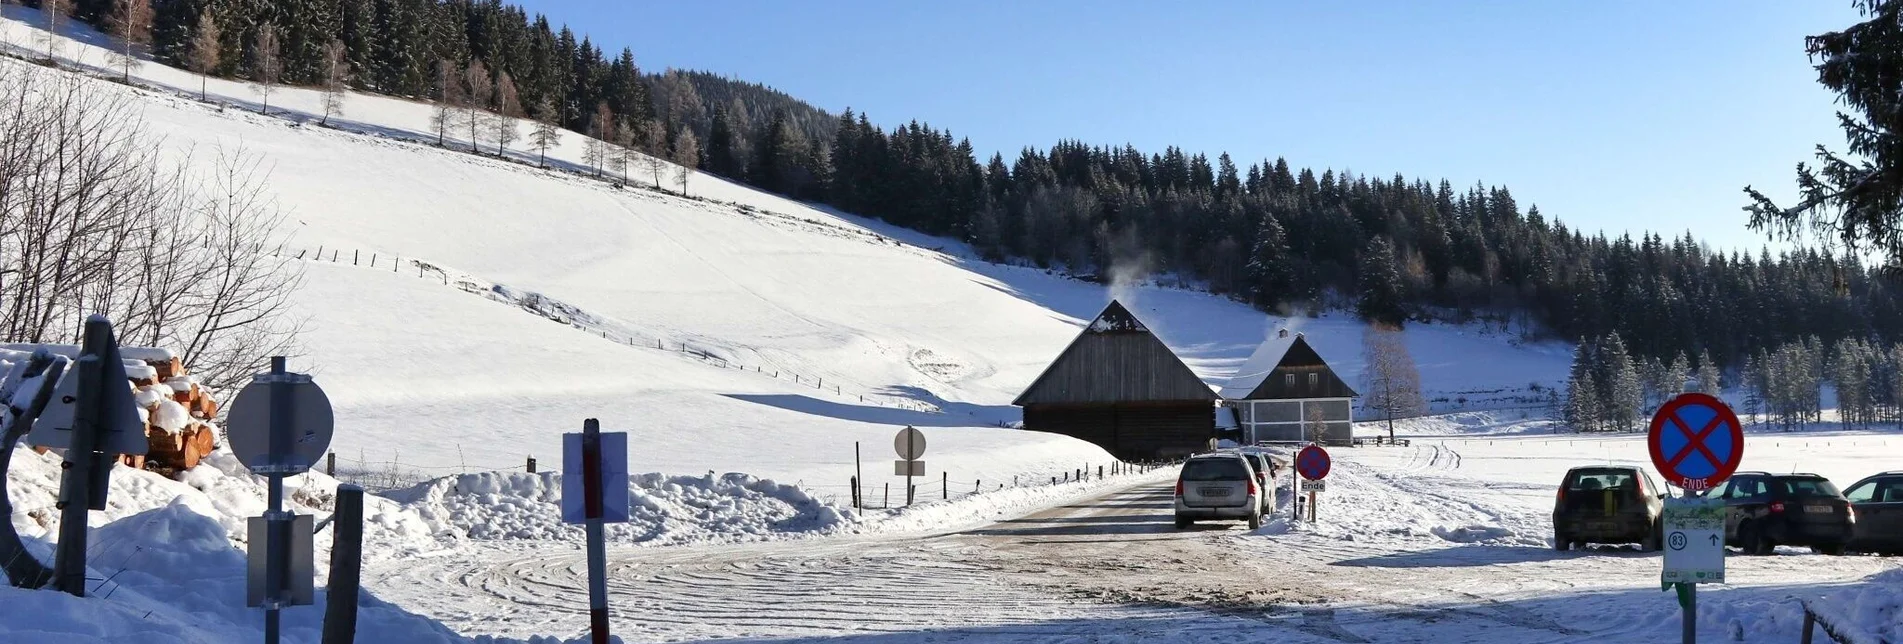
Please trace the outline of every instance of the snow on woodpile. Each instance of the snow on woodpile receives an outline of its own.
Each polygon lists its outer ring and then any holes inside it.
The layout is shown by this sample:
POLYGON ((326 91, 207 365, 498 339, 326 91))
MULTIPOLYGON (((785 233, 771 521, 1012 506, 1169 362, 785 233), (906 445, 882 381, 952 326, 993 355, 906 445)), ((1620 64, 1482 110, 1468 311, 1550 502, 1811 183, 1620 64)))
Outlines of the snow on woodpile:
MULTIPOLYGON (((649 545, 751 541, 832 533, 853 528, 859 521, 852 512, 817 500, 797 487, 743 474, 672 476, 651 473, 631 476, 630 522, 607 525, 606 535, 612 542, 649 545)), ((536 539, 578 541, 584 538, 582 527, 561 523, 561 476, 557 472, 535 473, 473 473, 439 479, 389 496, 406 501, 443 539, 508 540, 536 539)))

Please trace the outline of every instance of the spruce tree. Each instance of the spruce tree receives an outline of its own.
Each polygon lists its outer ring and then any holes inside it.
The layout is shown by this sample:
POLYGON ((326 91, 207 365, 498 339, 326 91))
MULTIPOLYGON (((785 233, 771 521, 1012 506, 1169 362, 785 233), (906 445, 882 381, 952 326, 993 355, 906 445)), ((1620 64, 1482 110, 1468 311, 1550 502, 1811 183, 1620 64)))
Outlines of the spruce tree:
POLYGON ((1291 287, 1290 254, 1285 233, 1280 223, 1272 213, 1264 212, 1260 220, 1260 224, 1247 267, 1248 294, 1253 304, 1260 310, 1269 311, 1290 294, 1291 287))
POLYGON ((1565 409, 1565 421, 1577 432, 1599 431, 1604 417, 1597 380, 1594 373, 1594 348, 1583 342, 1576 345, 1575 354, 1567 384, 1567 403, 1565 409))
POLYGON ((1392 245, 1383 237, 1375 237, 1362 249, 1360 265, 1360 297, 1357 310, 1364 320, 1400 327, 1407 320, 1403 305, 1403 287, 1400 274, 1396 264, 1392 245))
POLYGON ((1622 431, 1634 429, 1638 423, 1643 402, 1643 390, 1638 373, 1624 342, 1618 334, 1609 334, 1604 342, 1600 357, 1604 361, 1606 377, 1602 394, 1607 418, 1613 430, 1622 431))

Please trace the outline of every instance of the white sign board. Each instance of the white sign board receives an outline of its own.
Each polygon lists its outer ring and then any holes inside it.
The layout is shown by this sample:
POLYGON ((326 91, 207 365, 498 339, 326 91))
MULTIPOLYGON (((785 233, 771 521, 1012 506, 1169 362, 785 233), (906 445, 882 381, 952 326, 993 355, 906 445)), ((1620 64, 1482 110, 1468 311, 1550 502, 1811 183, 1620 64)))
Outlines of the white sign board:
POLYGON ((894 476, 906 476, 921 477, 925 475, 925 465, 924 461, 916 460, 896 460, 895 465, 894 476))
MULTIPOLYGON (((601 521, 608 523, 628 522, 630 516, 630 488, 627 463, 628 451, 627 434, 623 432, 604 432, 599 434, 602 494, 601 521)), ((582 433, 565 433, 564 438, 562 477, 562 518, 565 523, 578 524, 587 522, 582 433)))
POLYGON ((1326 490, 1326 484, 1325 480, 1310 480, 1303 482, 1303 488, 1308 491, 1323 492, 1326 490))
POLYGON ((1663 515, 1664 563, 1662 581, 1666 583, 1723 583, 1725 579, 1725 527, 1726 505, 1722 500, 1695 498, 1674 498, 1665 500, 1663 515))
POLYGON ((912 427, 905 427, 895 437, 895 450, 901 459, 909 461, 918 460, 926 450, 926 439, 920 431, 912 427))
MULTIPOLYGON (((145 425, 139 414, 123 363, 115 347, 102 363, 102 378, 105 384, 103 393, 105 414, 99 421, 104 425, 100 453, 113 454, 144 455, 150 450, 145 425)), ((71 446, 78 391, 79 370, 76 362, 67 366, 42 414, 35 422, 28 436, 28 443, 39 447, 65 449, 71 446)))

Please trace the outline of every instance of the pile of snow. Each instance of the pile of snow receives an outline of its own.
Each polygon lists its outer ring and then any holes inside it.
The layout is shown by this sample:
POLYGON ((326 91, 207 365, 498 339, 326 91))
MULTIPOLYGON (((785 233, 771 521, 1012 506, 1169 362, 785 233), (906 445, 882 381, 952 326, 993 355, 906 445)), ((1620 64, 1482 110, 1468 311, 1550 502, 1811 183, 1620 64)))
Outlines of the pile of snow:
MULTIPOLYGON (((1550 520, 1541 514, 1509 502, 1467 478, 1442 475, 1428 468, 1427 463, 1452 463, 1456 459, 1449 450, 1434 444, 1397 449, 1412 452, 1403 462, 1420 466, 1399 472, 1356 462, 1362 452, 1353 448, 1335 448, 1326 491, 1318 494, 1317 511, 1325 518, 1317 523, 1270 520, 1255 534, 1270 535, 1298 534, 1330 540, 1348 541, 1399 550, 1466 545, 1536 547, 1550 547, 1550 520)), ((1289 500, 1286 476, 1278 489, 1278 505, 1286 511, 1289 500)), ((1393 450, 1398 448, 1363 448, 1367 450, 1393 450)))
MULTIPOLYGON (((607 524, 605 534, 612 543, 666 545, 747 541, 827 534, 852 528, 859 521, 852 511, 821 502, 799 488, 744 474, 673 476, 652 473, 628 476, 631 490, 628 522, 607 524)), ((387 495, 402 500, 442 539, 582 541, 585 537, 581 526, 564 524, 561 519, 561 474, 552 472, 530 474, 490 472, 451 476, 387 495)))
POLYGON ((888 510, 867 510, 863 532, 949 532, 976 528, 1041 509, 1076 503, 1136 484, 1161 482, 1175 479, 1176 469, 1164 467, 1157 470, 1049 485, 1037 485, 989 490, 949 500, 928 500, 911 506, 888 510))

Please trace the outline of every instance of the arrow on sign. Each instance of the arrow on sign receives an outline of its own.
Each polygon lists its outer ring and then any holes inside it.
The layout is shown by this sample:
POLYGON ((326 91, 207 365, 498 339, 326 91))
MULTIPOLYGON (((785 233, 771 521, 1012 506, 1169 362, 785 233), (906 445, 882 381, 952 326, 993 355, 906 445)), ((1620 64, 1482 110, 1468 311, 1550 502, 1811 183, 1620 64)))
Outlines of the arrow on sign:
POLYGON ((1710 541, 1713 546, 1719 546, 1719 537, 1715 534, 1710 536, 1710 541))

